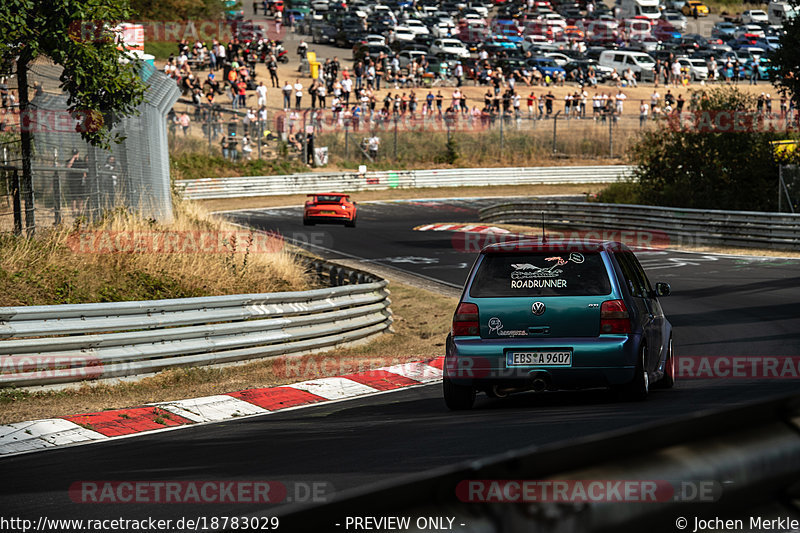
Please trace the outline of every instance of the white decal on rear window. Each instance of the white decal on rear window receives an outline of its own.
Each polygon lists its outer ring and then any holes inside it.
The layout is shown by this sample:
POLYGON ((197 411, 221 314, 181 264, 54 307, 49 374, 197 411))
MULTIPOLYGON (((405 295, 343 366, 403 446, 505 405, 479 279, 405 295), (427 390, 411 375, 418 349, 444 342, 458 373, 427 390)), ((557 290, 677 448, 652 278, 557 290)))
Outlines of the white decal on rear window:
POLYGON ((571 253, 566 260, 561 256, 557 256, 545 257, 545 261, 554 262, 550 266, 544 267, 540 267, 527 263, 515 263, 511 265, 515 270, 511 274, 511 288, 567 288, 567 281, 562 279, 552 279, 560 277, 564 273, 563 269, 559 268, 571 262, 576 264, 580 264, 584 262, 584 258, 582 254, 578 253, 571 253))

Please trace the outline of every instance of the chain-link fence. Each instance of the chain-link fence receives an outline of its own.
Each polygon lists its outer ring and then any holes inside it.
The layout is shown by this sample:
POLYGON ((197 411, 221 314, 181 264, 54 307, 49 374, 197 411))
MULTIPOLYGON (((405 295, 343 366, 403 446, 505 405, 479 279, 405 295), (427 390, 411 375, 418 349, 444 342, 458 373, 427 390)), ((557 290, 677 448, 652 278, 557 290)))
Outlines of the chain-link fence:
POLYGON ((464 164, 476 157, 492 158, 512 163, 532 156, 553 157, 567 156, 593 158, 621 156, 640 131, 653 121, 645 118, 577 108, 573 111, 529 109, 488 112, 469 110, 439 113, 435 108, 429 113, 391 113, 381 108, 361 113, 351 108, 337 113, 328 109, 306 109, 274 112, 267 116, 263 110, 234 110, 218 105, 197 105, 183 101, 168 120, 171 140, 194 139, 208 145, 209 153, 220 154, 232 160, 251 159, 296 158, 311 164, 339 163, 350 164, 382 162, 421 163, 436 161, 450 163, 462 156, 464 164))
POLYGON ((778 199, 778 212, 783 212, 800 213, 800 166, 796 165, 780 165, 779 180, 777 195, 778 199))
MULTIPOLYGON (((124 118, 113 130, 124 139, 118 144, 112 144, 109 150, 94 147, 81 139, 82 128, 98 127, 105 120, 100 114, 73 112, 68 111, 68 96, 58 88, 62 67, 41 58, 31 65, 28 75, 30 95, 29 109, 22 113, 8 105, 2 109, 4 120, 0 177, 0 231, 21 231, 23 225, 28 232, 36 228, 68 223, 78 217, 95 219, 108 209, 123 208, 150 218, 168 220, 172 218, 166 116, 180 94, 173 80, 159 72, 149 63, 142 63, 140 75, 148 85, 144 102, 137 107, 137 114, 124 118), (31 132, 33 140, 32 175, 32 191, 28 191, 22 178, 22 163, 19 138, 21 129, 31 132)), ((10 92, 16 89, 16 78, 12 72, 5 82, 10 92)))

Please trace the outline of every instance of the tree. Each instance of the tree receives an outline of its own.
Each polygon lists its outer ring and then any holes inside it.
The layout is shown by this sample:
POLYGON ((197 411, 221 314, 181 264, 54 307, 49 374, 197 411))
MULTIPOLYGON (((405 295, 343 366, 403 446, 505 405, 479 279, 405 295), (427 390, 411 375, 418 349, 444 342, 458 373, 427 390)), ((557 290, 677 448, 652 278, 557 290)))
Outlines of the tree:
MULTIPOLYGON (((3 0, 0 4, 0 64, 5 72, 16 70, 21 113, 27 113, 29 106, 28 70, 32 62, 43 55, 64 68, 60 77, 60 87, 69 94, 67 111, 88 116, 103 116, 103 122, 94 121, 95 127, 79 128, 81 136, 91 144, 104 147, 122 140, 111 132, 113 125, 134 112, 137 105, 141 103, 146 86, 139 78, 136 61, 126 61, 125 51, 119 49, 111 30, 118 22, 128 19, 130 15, 126 0, 3 0)), ((30 234, 35 226, 33 210, 34 200, 31 169, 32 133, 23 127, 20 135, 22 160, 22 185, 25 195, 27 229, 30 234)))
POLYGON ((647 131, 631 151, 632 162, 638 166, 634 172, 637 199, 643 203, 654 205, 707 209, 750 210, 776 210, 775 190, 779 164, 770 141, 785 138, 787 134, 769 131, 756 113, 754 96, 744 94, 733 88, 720 88, 703 93, 693 120, 678 123, 676 119, 669 119, 664 126, 647 131))
POLYGON ((780 36, 780 48, 772 53, 771 58, 776 70, 771 73, 772 80, 779 86, 788 91, 796 108, 800 109, 800 0, 789 0, 788 3, 794 8, 796 15, 783 21, 784 34, 780 36))

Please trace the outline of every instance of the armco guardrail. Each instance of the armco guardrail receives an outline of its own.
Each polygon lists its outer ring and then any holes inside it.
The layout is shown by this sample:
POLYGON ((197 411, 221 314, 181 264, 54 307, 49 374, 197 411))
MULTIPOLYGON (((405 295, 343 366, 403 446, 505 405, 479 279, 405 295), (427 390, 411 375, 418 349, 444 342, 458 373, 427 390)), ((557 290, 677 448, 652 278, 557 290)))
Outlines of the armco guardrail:
POLYGON ((146 374, 170 368, 226 363, 322 348, 360 339, 388 330, 392 322, 387 281, 376 279, 365 273, 322 262, 311 262, 310 267, 329 279, 334 287, 306 291, 147 301, 0 308, 0 386, 32 386, 146 374))
MULTIPOLYGON (((692 518, 765 516, 771 518, 797 514, 791 503, 800 474, 800 396, 792 395, 719 411, 693 413, 666 421, 656 418, 634 429, 627 428, 544 446, 532 446, 390 480, 335 494, 322 503, 290 505, 253 516, 279 515, 282 530, 323 532, 346 531, 345 525, 355 517, 410 517, 412 527, 419 517, 448 517, 456 527, 442 528, 469 533, 499 533, 523 531, 557 533, 642 531, 655 532, 696 531, 692 518), (645 493, 645 484, 631 483, 633 490, 626 489, 626 482, 634 480, 655 483, 659 490, 645 493), (543 479, 562 484, 561 494, 536 484, 543 479), (677 517, 690 517, 689 527, 675 526, 677 517), (571 480, 586 492, 563 488, 571 480)), ((436 530, 418 526, 401 529, 408 532, 436 530)), ((449 415, 463 423, 463 416, 449 415)))
POLYGON ((186 199, 208 199, 280 195, 288 192, 313 193, 336 191, 347 192, 396 188, 506 185, 584 183, 604 183, 615 182, 630 175, 632 166, 595 166, 591 167, 531 167, 509 168, 453 169, 369 172, 364 175, 352 172, 322 173, 309 173, 290 175, 246 177, 215 178, 191 180, 180 180, 176 182, 178 189, 186 199))
POLYGON ((479 214, 481 222, 520 224, 541 227, 543 212, 546 227, 588 228, 618 232, 622 230, 644 230, 652 232, 659 245, 682 244, 697 246, 712 245, 782 249, 800 249, 800 214, 792 214, 692 209, 584 202, 532 201, 528 202, 503 203, 482 209, 479 214))

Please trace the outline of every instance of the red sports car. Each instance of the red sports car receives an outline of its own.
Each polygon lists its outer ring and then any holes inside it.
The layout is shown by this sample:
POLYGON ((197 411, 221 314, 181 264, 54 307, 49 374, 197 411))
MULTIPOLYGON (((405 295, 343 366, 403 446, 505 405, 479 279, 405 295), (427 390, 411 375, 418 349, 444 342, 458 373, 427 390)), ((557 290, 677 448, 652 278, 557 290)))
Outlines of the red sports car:
POLYGON ((313 225, 318 222, 344 222, 345 226, 350 227, 356 227, 357 211, 357 203, 351 200, 349 195, 338 193, 323 193, 321 194, 309 194, 310 199, 305 202, 303 221, 304 225, 313 225))

